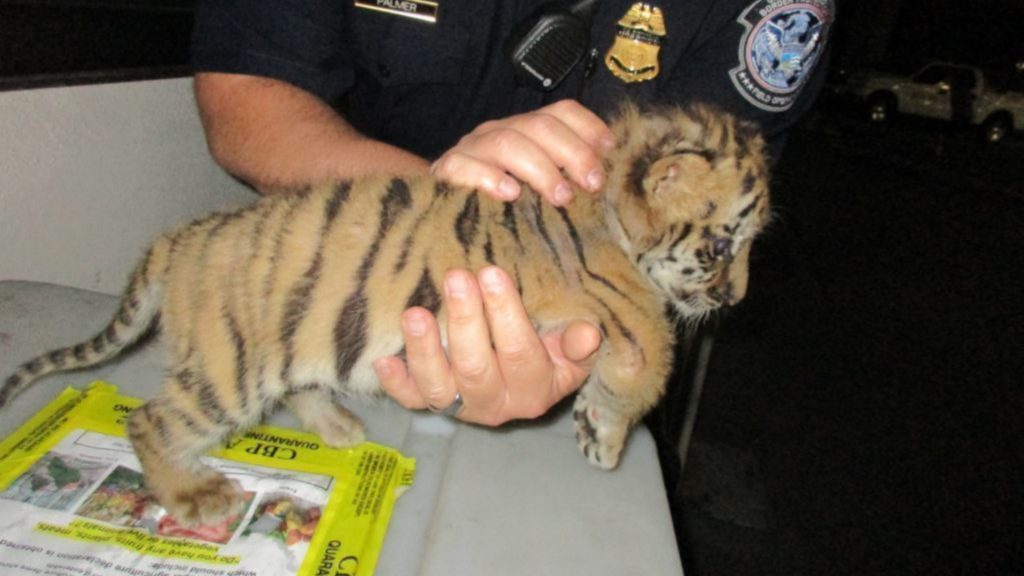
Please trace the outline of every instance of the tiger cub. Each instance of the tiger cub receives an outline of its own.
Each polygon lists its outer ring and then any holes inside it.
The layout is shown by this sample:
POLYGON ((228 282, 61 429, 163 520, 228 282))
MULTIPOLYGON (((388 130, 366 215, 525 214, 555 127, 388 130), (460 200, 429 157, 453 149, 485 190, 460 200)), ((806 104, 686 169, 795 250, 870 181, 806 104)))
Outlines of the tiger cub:
POLYGON ((447 269, 499 265, 515 279, 526 307, 540 332, 555 329, 576 318, 591 321, 604 335, 597 363, 575 400, 573 418, 578 447, 589 462, 606 470, 616 466, 629 430, 661 397, 669 370, 674 330, 667 308, 683 319, 694 319, 745 296, 750 243, 769 218, 769 202, 763 140, 754 126, 711 108, 697 105, 644 112, 627 105, 612 126, 620 146, 606 158, 607 185, 602 194, 579 193, 568 207, 554 207, 527 189, 515 203, 503 203, 475 190, 450 186, 430 178, 367 178, 264 199, 237 211, 211 215, 158 238, 132 276, 114 319, 96 338, 28 361, 0 388, 0 407, 32 381, 48 373, 85 367, 111 359, 150 329, 159 325, 169 346, 170 364, 163 391, 131 414, 126 430, 143 467, 147 487, 172 516, 185 525, 216 522, 238 510, 242 498, 238 485, 201 463, 200 455, 232 434, 256 423, 280 400, 330 446, 350 445, 364 441, 363 427, 352 414, 332 401, 333 393, 368 394, 380 390, 370 362, 403 351, 399 313, 412 306, 424 306, 445 323, 446 312, 438 288, 447 269))

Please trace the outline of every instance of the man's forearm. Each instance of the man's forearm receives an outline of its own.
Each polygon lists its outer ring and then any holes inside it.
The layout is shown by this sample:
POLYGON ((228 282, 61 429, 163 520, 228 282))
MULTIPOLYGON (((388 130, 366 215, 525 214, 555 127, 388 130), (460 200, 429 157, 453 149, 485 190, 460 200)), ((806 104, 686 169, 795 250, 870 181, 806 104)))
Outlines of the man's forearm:
POLYGON ((359 133, 331 108, 312 95, 283 82, 259 77, 214 73, 199 73, 196 77, 196 96, 211 153, 221 166, 263 192, 293 190, 317 182, 355 177, 376 172, 411 174, 425 172, 430 168, 427 161, 402 149, 368 138, 359 133))

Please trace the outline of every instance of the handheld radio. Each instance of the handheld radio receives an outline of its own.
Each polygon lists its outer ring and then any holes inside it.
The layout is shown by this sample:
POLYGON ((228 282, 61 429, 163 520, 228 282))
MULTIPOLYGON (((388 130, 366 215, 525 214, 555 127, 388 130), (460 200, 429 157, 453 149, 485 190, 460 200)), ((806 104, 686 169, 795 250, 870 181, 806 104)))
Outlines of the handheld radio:
POLYGON ((590 30, 592 17, 598 0, 579 0, 568 6, 561 2, 555 2, 542 5, 514 28, 505 44, 505 51, 510 60, 518 80, 524 84, 545 92, 553 90, 566 78, 584 56, 590 43, 590 30))

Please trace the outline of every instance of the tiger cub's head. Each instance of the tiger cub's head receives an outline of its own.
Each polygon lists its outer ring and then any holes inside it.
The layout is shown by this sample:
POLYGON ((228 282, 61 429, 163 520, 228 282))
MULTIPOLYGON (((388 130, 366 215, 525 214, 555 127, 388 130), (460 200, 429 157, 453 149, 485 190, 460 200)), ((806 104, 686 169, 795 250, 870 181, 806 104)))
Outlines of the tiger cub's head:
POLYGON ((755 125, 703 104, 683 108, 666 108, 642 112, 628 105, 611 125, 619 145, 607 158, 609 222, 619 229, 620 242, 637 266, 685 318, 700 317, 719 306, 736 304, 746 293, 751 242, 769 219, 768 169, 764 142, 755 125))

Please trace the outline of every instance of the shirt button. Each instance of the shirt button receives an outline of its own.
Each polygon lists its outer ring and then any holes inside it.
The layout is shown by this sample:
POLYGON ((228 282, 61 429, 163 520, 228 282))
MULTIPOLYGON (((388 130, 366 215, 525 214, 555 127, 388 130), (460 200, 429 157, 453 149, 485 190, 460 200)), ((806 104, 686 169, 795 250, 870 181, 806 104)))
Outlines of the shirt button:
POLYGON ((391 68, 385 64, 381 63, 378 66, 378 71, 381 76, 385 78, 390 78, 391 74, 391 68))

